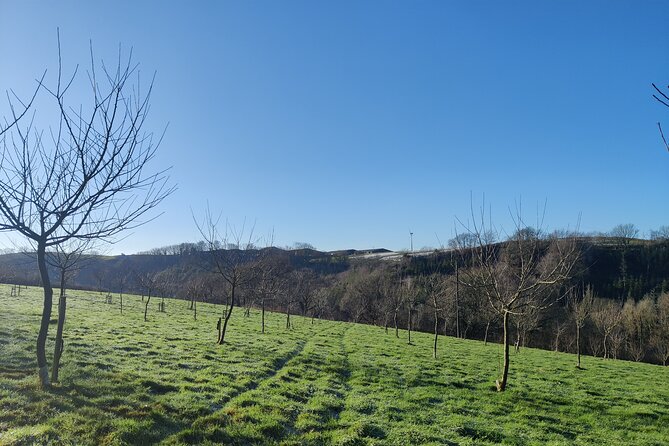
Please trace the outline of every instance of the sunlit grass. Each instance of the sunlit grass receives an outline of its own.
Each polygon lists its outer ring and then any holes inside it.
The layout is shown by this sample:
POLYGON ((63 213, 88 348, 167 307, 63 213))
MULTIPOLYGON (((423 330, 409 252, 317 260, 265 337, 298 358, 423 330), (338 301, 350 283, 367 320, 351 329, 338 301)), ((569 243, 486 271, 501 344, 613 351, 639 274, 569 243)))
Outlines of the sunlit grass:
POLYGON ((234 314, 225 346, 216 346, 216 322, 221 307, 199 304, 197 322, 184 301, 167 301, 166 313, 157 312, 157 299, 151 302, 148 322, 143 322, 143 305, 137 296, 124 296, 124 315, 119 312, 117 295, 110 306, 99 293, 70 291, 61 382, 50 391, 40 391, 35 371, 34 347, 42 303, 38 289, 23 290, 20 298, 9 296, 9 286, 0 286, 0 444, 295 444, 380 444, 397 445, 420 444, 638 444, 659 445, 669 443, 669 369, 657 366, 584 357, 585 370, 575 369, 573 355, 526 349, 512 356, 509 390, 501 395, 493 390, 501 352, 499 345, 442 337, 438 360, 432 359, 430 335, 415 334, 412 346, 382 328, 293 317, 294 328, 286 331, 283 314, 268 314, 267 334, 260 334, 260 318, 255 311, 246 319, 240 310, 234 314))

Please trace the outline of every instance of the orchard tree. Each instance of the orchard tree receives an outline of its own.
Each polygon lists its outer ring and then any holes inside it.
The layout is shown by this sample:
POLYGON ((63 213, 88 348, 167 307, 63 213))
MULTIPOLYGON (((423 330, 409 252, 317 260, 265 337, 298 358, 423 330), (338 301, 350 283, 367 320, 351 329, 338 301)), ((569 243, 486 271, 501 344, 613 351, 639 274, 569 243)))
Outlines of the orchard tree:
POLYGON ((434 273, 427 276, 419 277, 422 292, 425 297, 425 304, 431 309, 434 321, 433 330, 434 337, 433 342, 433 358, 437 359, 437 350, 438 344, 440 323, 445 306, 444 298, 446 294, 446 280, 444 276, 434 273))
POLYGON ((276 299, 283 294, 287 286, 288 276, 290 269, 289 259, 284 256, 271 255, 269 249, 266 249, 258 260, 256 265, 258 273, 257 276, 257 284, 255 289, 256 299, 259 303, 261 308, 261 333, 265 334, 265 311, 268 303, 276 299))
POLYGON ((568 303, 569 308, 573 316, 576 332, 576 340, 577 362, 576 367, 580 369, 581 367, 581 332, 590 316, 592 311, 595 299, 592 287, 588 285, 583 292, 582 296, 579 297, 576 292, 571 292, 569 296, 568 303))
POLYGON ((226 221, 222 225, 220 218, 212 215, 211 210, 207 207, 203 220, 199 222, 194 218, 198 230, 205 241, 206 249, 209 254, 205 269, 218 275, 227 286, 229 292, 225 291, 227 307, 223 317, 219 318, 217 323, 218 335, 217 344, 222 345, 225 341, 225 337, 229 321, 236 303, 237 294, 240 289, 253 282, 259 271, 252 264, 257 254, 254 241, 254 227, 247 231, 245 222, 239 229, 231 225, 226 221))
MULTIPOLYGON (((478 217, 474 212, 472 206, 472 219, 470 224, 461 224, 465 231, 478 240, 474 248, 458 247, 464 265, 471 265, 460 273, 461 282, 466 286, 485 296, 489 304, 502 320, 503 328, 504 358, 501 376, 496 382, 497 391, 506 390, 508 380, 510 335, 509 325, 511 316, 516 318, 543 310, 554 304, 565 294, 563 285, 572 277, 579 257, 577 246, 573 238, 562 238, 543 239, 535 235, 542 232, 539 228, 534 235, 522 230, 527 227, 523 220, 520 206, 513 215, 515 230, 505 243, 488 243, 496 231, 487 220, 483 206, 478 217)), ((542 228, 541 221, 535 227, 542 228)))
POLYGON ((152 272, 144 272, 142 273, 135 273, 135 280, 136 284, 142 291, 142 296, 146 296, 144 303, 145 305, 143 319, 145 323, 147 321, 148 309, 152 295, 154 294, 159 287, 160 281, 158 273, 152 272))
POLYGON ((81 98, 81 92, 75 89, 81 77, 76 66, 69 75, 64 74, 59 41, 57 74, 52 83, 47 83, 44 76, 38 82, 36 95, 45 97, 39 104, 51 104, 46 113, 55 112, 56 119, 47 130, 37 128, 39 113, 31 99, 20 114, 16 105, 25 103, 9 95, 9 116, 5 121, 0 138, 2 153, 0 175, 0 230, 14 232, 31 241, 36 247, 38 268, 44 293, 42 314, 36 351, 40 382, 44 389, 50 386, 45 348, 51 314, 53 291, 47 265, 47 251, 71 240, 97 240, 112 242, 119 233, 145 223, 149 212, 175 189, 168 184, 169 179, 165 170, 149 172, 148 168, 154 157, 161 138, 156 139, 144 127, 148 115, 153 79, 146 90, 140 88, 138 67, 129 55, 125 60, 120 54, 116 65, 111 69, 103 63, 96 63, 92 51, 90 66, 85 80, 90 92, 88 104, 71 104, 68 97, 81 98))

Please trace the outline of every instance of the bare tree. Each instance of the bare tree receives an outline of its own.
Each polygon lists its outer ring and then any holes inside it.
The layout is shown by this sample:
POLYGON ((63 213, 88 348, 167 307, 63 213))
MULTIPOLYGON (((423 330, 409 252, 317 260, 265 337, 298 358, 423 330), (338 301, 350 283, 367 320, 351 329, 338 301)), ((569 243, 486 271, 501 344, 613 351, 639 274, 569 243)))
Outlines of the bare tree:
POLYGON ((66 98, 77 81, 77 67, 68 77, 64 76, 59 42, 58 47, 59 60, 56 80, 49 86, 43 79, 38 83, 39 89, 53 105, 59 118, 47 132, 34 128, 34 114, 17 115, 10 100, 10 119, 4 120, 15 124, 5 128, 1 136, 2 162, 0 173, 0 230, 16 232, 36 244, 38 266, 44 293, 44 302, 36 352, 40 381, 44 389, 50 386, 45 349, 51 311, 53 292, 46 261, 47 250, 71 239, 112 241, 117 234, 146 222, 145 216, 175 189, 169 186, 166 171, 147 173, 147 169, 156 152, 160 139, 156 141, 144 130, 153 81, 143 93, 138 83, 132 86, 132 79, 140 73, 130 57, 123 61, 120 53, 116 68, 109 70, 104 64, 96 65, 91 49, 91 62, 87 78, 92 101, 87 107, 70 105, 66 98))
POLYGON ((155 274, 155 294, 160 296, 161 300, 158 306, 159 312, 164 313, 166 312, 165 308, 165 297, 169 297, 174 296, 177 292, 178 287, 177 282, 177 278, 175 272, 170 270, 163 270, 155 274))
POLYGON ((625 330, 626 349, 634 361, 642 361, 648 352, 655 326, 656 312, 655 303, 652 297, 648 296, 637 302, 631 299, 625 302, 622 311, 622 323, 625 330))
POLYGON ((433 358, 437 359, 437 351, 439 335, 439 331, 441 316, 445 306, 444 303, 444 297, 446 288, 444 276, 434 273, 421 279, 421 287, 425 297, 425 302, 432 312, 433 320, 434 318, 433 332, 434 336, 433 343, 433 358))
POLYGON ((650 239, 656 241, 664 241, 669 240, 669 226, 665 225, 663 225, 658 228, 658 229, 650 231, 650 239))
POLYGON ((396 338, 399 338, 399 320, 398 322, 399 313, 404 304, 404 294, 401 285, 402 281, 401 274, 398 272, 395 280, 386 280, 384 287, 384 291, 392 312, 394 329, 396 338))
MULTIPOLYGON (((542 320, 542 312, 546 307, 530 305, 523 311, 515 316, 514 319, 516 327, 516 334, 515 349, 516 353, 519 352, 521 347, 526 347, 528 343, 528 338, 532 332, 535 332, 541 324, 542 320)), ((542 297, 540 300, 544 300, 542 297)))
POLYGON ((208 207, 202 222, 198 222, 194 217, 196 225, 206 244, 209 255, 208 270, 220 276, 229 288, 229 304, 223 317, 218 320, 217 325, 219 333, 217 343, 220 345, 224 343, 228 324, 235 304, 238 290, 253 281, 258 269, 249 266, 258 254, 253 252, 255 247, 254 240, 254 227, 247 232, 245 223, 239 229, 232 226, 226 221, 222 231, 220 217, 215 219, 208 207))
POLYGON ((476 217, 472 207, 472 224, 462 224, 466 232, 476 237, 477 245, 471 249, 459 249, 465 263, 472 266, 461 272, 461 283, 486 296, 490 305, 503 320, 504 348, 504 363, 501 377, 496 381, 497 391, 504 391, 507 385, 509 368, 509 347, 510 343, 509 320, 511 316, 519 317, 529 312, 542 310, 552 305, 565 294, 560 289, 571 277, 579 255, 575 241, 571 238, 545 240, 535 236, 528 236, 527 232, 520 229, 526 228, 519 208, 513 216, 516 232, 505 243, 491 244, 487 242, 488 235, 495 232, 492 224, 487 223, 485 211, 481 210, 480 215, 476 217))
POLYGON ((401 292, 402 292, 404 296, 403 300, 405 303, 407 311, 407 320, 408 342, 411 345, 411 336, 413 325, 414 314, 425 301, 425 296, 418 283, 416 278, 412 277, 407 277, 403 280, 401 292))
POLYGON ((258 273, 257 277, 258 283, 256 289, 257 300, 260 304, 261 310, 261 333, 265 334, 265 312, 267 304, 276 299, 285 292, 289 270, 289 265, 286 258, 275 256, 271 256, 267 249, 257 262, 258 273))
MULTIPOLYGON (((286 286, 281 290, 280 299, 286 315, 286 328, 289 329, 292 327, 290 319, 293 306, 299 303, 306 298, 303 296, 314 293, 312 285, 314 280, 314 276, 312 271, 307 269, 292 270, 287 276, 286 286)), ((305 299, 310 301, 310 296, 305 299)))
POLYGON ((595 300, 594 293, 591 286, 588 285, 583 292, 582 296, 578 296, 576 292, 572 290, 569 295, 568 302, 569 308, 573 316, 576 330, 576 342, 577 362, 576 367, 580 369, 581 367, 581 332, 590 316, 595 300))
POLYGON ((652 338, 652 343, 655 349, 658 358, 663 365, 667 367, 669 360, 669 293, 663 293, 658 298, 656 302, 656 306, 657 322, 655 331, 652 338))
POLYGON ((617 342, 616 330, 619 329, 622 319, 622 313, 620 305, 605 299, 598 299, 594 301, 591 317, 596 327, 602 335, 603 358, 607 359, 614 349, 611 348, 612 337, 616 337, 617 342))
POLYGON ((120 313, 123 314, 123 294, 127 285, 129 281, 129 274, 122 272, 116 278, 116 285, 119 292, 120 308, 120 313))
POLYGON ((621 239, 624 244, 629 244, 630 240, 637 237, 639 233, 638 229, 635 225, 631 223, 625 224, 620 224, 616 226, 610 231, 610 235, 617 238, 621 239))
POLYGON ((143 273, 137 273, 135 277, 136 282, 139 287, 142 291, 142 295, 147 297, 144 301, 145 306, 144 311, 144 321, 147 322, 148 309, 150 302, 152 296, 159 287, 159 279, 158 274, 149 272, 143 273))

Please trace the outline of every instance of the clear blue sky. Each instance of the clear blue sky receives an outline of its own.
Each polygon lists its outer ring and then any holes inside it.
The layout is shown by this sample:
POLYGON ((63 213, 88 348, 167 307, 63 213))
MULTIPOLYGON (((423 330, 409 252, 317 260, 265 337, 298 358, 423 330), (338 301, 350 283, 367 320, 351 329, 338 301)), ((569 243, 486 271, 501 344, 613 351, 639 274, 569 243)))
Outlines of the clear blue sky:
POLYGON ((633 222, 644 232, 669 223, 669 153, 663 150, 655 122, 669 122, 669 111, 652 100, 651 82, 669 85, 669 2, 587 1, 460 1, 389 1, 83 2, 0 2, 0 90, 30 91, 31 81, 46 67, 54 73, 56 58, 56 27, 60 27, 65 64, 86 63, 89 38, 98 57, 113 60, 119 42, 131 47, 147 78, 157 70, 150 125, 158 132, 167 121, 170 125, 154 165, 158 168, 173 165, 172 177, 180 189, 161 206, 164 216, 134 232, 110 251, 130 253, 162 245, 198 239, 190 209, 200 216, 207 204, 233 222, 256 221, 256 233, 265 234, 273 228, 277 245, 303 241, 325 250, 369 247, 408 248, 411 229, 417 249, 452 237, 455 216, 468 217, 471 193, 478 200, 484 194, 498 226, 509 228, 508 207, 520 198, 530 214, 547 199, 547 228, 573 227, 580 212, 582 231, 607 230, 619 223, 633 222))

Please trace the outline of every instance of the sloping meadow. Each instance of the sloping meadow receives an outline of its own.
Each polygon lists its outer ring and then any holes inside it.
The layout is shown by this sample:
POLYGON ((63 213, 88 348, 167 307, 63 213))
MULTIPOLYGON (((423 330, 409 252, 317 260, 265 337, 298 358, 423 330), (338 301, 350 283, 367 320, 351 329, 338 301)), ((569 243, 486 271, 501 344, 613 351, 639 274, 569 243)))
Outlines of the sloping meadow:
MULTIPOLYGON (((20 297, 10 296, 10 285, 0 288, 0 444, 74 444, 78 445, 155 444, 397 445, 576 444, 669 444, 669 367, 585 357, 582 370, 574 368, 575 356, 525 348, 511 357, 510 388, 501 394, 494 391, 494 380, 501 366, 500 345, 440 337, 438 359, 432 359, 432 336, 415 332, 409 345, 403 331, 399 337, 378 327, 291 317, 293 327, 287 330, 283 314, 267 313, 266 334, 261 334, 258 310, 245 317, 241 308, 234 311, 225 345, 216 345, 216 323, 223 307, 198 304, 196 321, 186 301, 166 300, 165 312, 158 312, 159 299, 151 298, 147 322, 143 321, 143 303, 139 296, 123 296, 123 315, 118 294, 108 304, 103 294, 70 290, 60 382, 49 392, 39 389, 34 354, 41 304, 40 288, 22 289, 20 297)), ((55 305, 50 337, 55 335, 55 305)))

